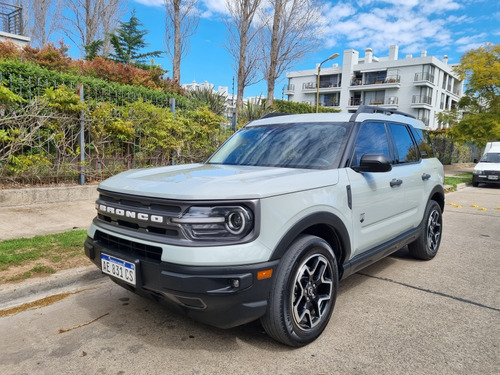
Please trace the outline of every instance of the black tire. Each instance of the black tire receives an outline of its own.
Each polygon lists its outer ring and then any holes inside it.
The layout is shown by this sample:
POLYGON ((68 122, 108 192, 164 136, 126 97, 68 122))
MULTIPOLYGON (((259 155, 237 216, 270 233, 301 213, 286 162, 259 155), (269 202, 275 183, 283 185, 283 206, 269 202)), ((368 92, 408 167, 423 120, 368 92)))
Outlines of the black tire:
POLYGON ((262 325, 269 336, 284 344, 296 347, 307 345, 319 337, 327 325, 334 307, 338 288, 338 269, 335 255, 327 242, 320 238, 309 235, 303 235, 294 241, 282 259, 270 293, 268 308, 265 316, 261 318, 262 325))
POLYGON ((474 187, 478 187, 479 183, 473 179, 472 182, 472 186, 474 187))
POLYGON ((429 260, 435 257, 440 245, 442 234, 442 209, 436 201, 431 200, 427 206, 424 218, 423 227, 420 235, 418 239, 408 245, 410 254, 415 258, 425 260, 429 260))

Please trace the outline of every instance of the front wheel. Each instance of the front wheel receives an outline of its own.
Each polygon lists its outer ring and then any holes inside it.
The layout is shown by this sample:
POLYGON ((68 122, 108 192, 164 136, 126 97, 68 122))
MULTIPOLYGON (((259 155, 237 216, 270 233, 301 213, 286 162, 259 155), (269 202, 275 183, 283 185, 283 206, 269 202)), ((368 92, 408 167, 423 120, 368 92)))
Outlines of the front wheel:
POLYGON ((429 201, 424 218, 424 226, 418 239, 408 245, 409 251, 412 256, 418 259, 429 260, 435 257, 439 248, 442 234, 442 209, 436 201, 429 201))
POLYGON ((298 238, 291 246, 282 259, 270 294, 268 308, 265 316, 261 318, 262 324, 269 336, 284 344, 297 347, 306 345, 318 338, 327 325, 333 310, 336 298, 338 286, 338 269, 334 253, 328 243, 322 239, 311 235, 305 235, 298 238))

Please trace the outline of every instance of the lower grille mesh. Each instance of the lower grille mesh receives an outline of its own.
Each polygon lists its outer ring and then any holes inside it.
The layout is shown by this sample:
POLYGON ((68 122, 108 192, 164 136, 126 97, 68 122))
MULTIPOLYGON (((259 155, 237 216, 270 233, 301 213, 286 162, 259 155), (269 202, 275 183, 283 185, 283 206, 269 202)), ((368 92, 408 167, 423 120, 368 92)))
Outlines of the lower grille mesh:
POLYGON ((162 248, 143 244, 128 240, 117 237, 98 231, 96 231, 94 239, 98 244, 105 248, 121 254, 134 257, 138 257, 142 259, 152 260, 157 262, 161 262, 162 248))

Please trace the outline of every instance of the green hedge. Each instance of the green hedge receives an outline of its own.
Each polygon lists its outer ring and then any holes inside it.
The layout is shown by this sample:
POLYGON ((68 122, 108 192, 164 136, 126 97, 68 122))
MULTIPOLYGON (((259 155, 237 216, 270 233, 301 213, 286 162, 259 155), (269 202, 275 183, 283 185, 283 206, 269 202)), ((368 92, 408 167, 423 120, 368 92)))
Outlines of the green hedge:
POLYGON ((92 98, 98 101, 109 101, 121 104, 142 98, 153 103, 164 107, 168 106, 171 98, 175 98, 177 106, 181 108, 192 109, 194 106, 189 99, 180 95, 163 91, 146 88, 141 86, 125 85, 119 84, 115 82, 109 82, 102 79, 83 76, 67 73, 62 73, 50 70, 28 62, 21 62, 10 60, 0 60, 0 68, 1 80, 11 91, 28 100, 42 95, 45 89, 51 87, 56 87, 63 84, 67 86, 75 89, 80 83, 84 85, 84 94, 86 99, 92 98))

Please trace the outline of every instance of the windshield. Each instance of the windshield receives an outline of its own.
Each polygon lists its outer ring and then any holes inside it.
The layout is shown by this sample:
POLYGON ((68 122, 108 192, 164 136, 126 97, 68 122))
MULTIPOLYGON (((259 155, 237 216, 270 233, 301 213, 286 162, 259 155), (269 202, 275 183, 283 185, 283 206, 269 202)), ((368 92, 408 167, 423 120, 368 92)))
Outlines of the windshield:
POLYGON ((496 163, 500 163, 500 153, 487 153, 481 158, 480 162, 487 162, 496 163))
POLYGON ((295 124, 272 125, 244 128, 234 135, 209 159, 208 163, 215 164, 282 167, 291 168, 303 168, 326 169, 336 164, 340 155, 340 151, 345 143, 347 135, 347 124, 342 123, 324 124, 299 123, 295 124))

